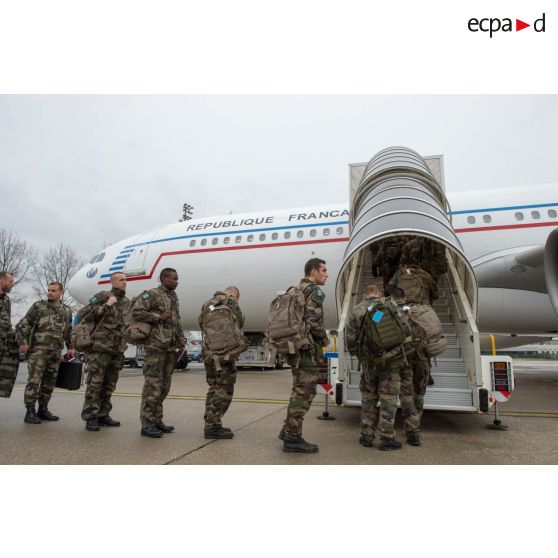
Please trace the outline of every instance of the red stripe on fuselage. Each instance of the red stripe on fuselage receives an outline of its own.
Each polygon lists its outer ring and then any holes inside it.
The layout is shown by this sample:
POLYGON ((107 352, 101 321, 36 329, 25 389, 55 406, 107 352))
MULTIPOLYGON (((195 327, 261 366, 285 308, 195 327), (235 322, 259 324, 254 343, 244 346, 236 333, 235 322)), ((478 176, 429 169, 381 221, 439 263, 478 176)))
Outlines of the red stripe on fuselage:
POLYGON ((537 227, 558 226, 558 222, 545 222, 543 223, 515 224, 513 225, 503 225, 482 227, 459 229, 453 229, 457 233, 464 233, 486 231, 505 230, 526 228, 537 227))
MULTIPOLYGON (((134 281, 151 279, 161 259, 165 256, 171 256, 183 254, 189 254, 237 250, 264 248, 302 245, 337 242, 346 242, 350 239, 346 237, 342 238, 325 239, 295 242, 263 244, 256 245, 232 246, 213 248, 190 250, 186 250, 161 253, 158 257, 149 275, 127 278, 127 281, 134 281)), ((110 280, 98 281, 99 285, 110 283, 110 280)))

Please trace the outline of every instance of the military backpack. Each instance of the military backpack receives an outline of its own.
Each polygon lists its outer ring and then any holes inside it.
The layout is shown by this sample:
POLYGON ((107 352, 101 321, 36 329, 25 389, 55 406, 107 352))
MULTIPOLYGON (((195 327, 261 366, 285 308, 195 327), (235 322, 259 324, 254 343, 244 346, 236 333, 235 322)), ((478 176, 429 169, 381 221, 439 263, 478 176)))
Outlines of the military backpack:
POLYGON ((268 341, 272 347, 280 354, 295 354, 301 349, 309 347, 312 345, 309 335, 309 329, 304 317, 305 313, 306 300, 303 291, 298 287, 289 287, 284 293, 278 295, 272 302, 269 309, 267 335, 268 341))
POLYGON ((213 359, 217 367, 220 368, 219 359, 226 361, 230 361, 236 359, 240 354, 246 350, 248 346, 243 333, 234 313, 227 303, 227 297, 222 295, 218 295, 211 298, 202 308, 201 316, 202 338, 204 357, 208 357, 213 359))
POLYGON ((358 348, 357 353, 360 360, 371 360, 376 364, 380 364, 395 360, 404 359, 411 349, 411 339, 407 334, 396 307, 385 299, 380 298, 372 302, 367 308, 360 325, 358 340, 358 348))
MULTIPOLYGON (((93 346, 93 336, 103 322, 106 315, 106 313, 96 325, 94 321, 85 321, 84 318, 88 313, 83 315, 81 321, 78 317, 78 321, 71 331, 71 342, 74 348, 79 352, 87 352, 91 350, 93 346)), ((103 291, 104 296, 105 294, 107 300, 110 295, 110 293, 103 291)), ((93 303, 89 303, 91 307, 88 311, 93 311, 93 303)))
POLYGON ((408 301, 417 301, 429 300, 428 292, 423 278, 417 270, 411 267, 404 267, 396 272, 397 282, 397 286, 403 290, 408 301))
POLYGON ((410 307, 408 314, 409 322, 414 337, 419 340, 427 355, 431 357, 437 356, 445 351, 447 347, 447 340, 443 334, 441 322, 433 308, 427 305, 415 304, 410 307))
POLYGON ((134 321, 132 319, 132 314, 134 306, 139 298, 149 291, 144 291, 131 299, 129 311, 126 321, 127 324, 124 331, 124 339, 126 343, 130 343, 136 345, 143 345, 148 340, 154 325, 146 322, 134 321))

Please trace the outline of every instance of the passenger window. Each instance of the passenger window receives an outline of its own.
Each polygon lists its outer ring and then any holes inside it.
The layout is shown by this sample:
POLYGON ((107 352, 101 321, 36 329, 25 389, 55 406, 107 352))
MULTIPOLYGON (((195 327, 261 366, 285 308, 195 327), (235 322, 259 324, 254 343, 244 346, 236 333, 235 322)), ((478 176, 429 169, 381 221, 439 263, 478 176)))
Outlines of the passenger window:
POLYGON ((313 237, 315 237, 317 235, 317 231, 316 229, 312 229, 310 232, 310 236, 313 237))
POLYGON ((212 240, 212 245, 217 245, 218 243, 218 237, 214 237, 212 240))
POLYGON ((289 239, 291 237, 291 233, 288 231, 287 230, 284 234, 284 238, 287 239, 289 239))
POLYGON ((476 222, 476 218, 473 216, 468 216, 467 218, 467 222, 470 224, 475 224, 476 222))
POLYGON ((304 231, 300 230, 298 231, 297 232, 297 236, 298 238, 302 238, 304 235, 304 231))
POLYGON ((240 235, 238 236, 236 236, 235 239, 235 243, 237 243, 237 244, 241 242, 242 238, 240 235))
POLYGON ((521 221, 524 219, 524 216, 522 212, 516 212, 515 215, 516 220, 521 221))
POLYGON ((254 239, 254 235, 250 234, 249 236, 248 234, 247 241, 248 242, 252 242, 254 239))
POLYGON ((223 239, 223 243, 225 244, 229 244, 230 240, 230 237, 226 237, 223 239))
POLYGON ((266 235, 264 234, 260 234, 259 237, 259 241, 264 241, 266 239, 266 235))
POLYGON ((205 239, 202 239, 200 244, 202 245, 200 246, 205 246, 207 243, 207 239, 203 238, 205 239))
POLYGON ((484 215, 483 217, 483 221, 486 223, 490 223, 492 220, 490 215, 484 215))
POLYGON ((536 219, 540 219, 540 212, 538 211, 532 211, 531 214, 532 218, 536 219))
POLYGON ((195 240, 191 240, 190 243, 190 247, 192 247, 196 245, 196 240, 194 239, 195 240))
POLYGON ((557 216, 557 212, 555 210, 551 209, 552 210, 548 210, 548 216, 551 218, 556 218, 557 216))
POLYGON ((273 233, 272 236, 272 240, 277 240, 278 238, 278 233, 273 233))
POLYGON ((324 228, 323 231, 323 235, 325 236, 329 236, 330 232, 330 229, 328 228, 324 228))
POLYGON ((337 227, 336 232, 336 233, 338 236, 342 235, 344 231, 343 227, 337 227))

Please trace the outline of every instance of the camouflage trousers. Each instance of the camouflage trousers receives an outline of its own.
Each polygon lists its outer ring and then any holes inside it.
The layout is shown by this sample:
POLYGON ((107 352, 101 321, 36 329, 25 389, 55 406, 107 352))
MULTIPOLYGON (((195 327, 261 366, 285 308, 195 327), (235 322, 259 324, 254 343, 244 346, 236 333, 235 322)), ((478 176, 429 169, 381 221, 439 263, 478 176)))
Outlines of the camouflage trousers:
POLYGON ((38 347, 30 350, 28 361, 28 380, 24 394, 24 403, 26 407, 34 407, 38 399, 39 407, 47 407, 55 386, 59 363, 60 363, 61 349, 52 350, 38 347))
POLYGON ((361 421, 361 434, 373 438, 377 429, 382 438, 395 438, 394 424, 397 407, 397 397, 400 393, 400 374, 403 364, 402 360, 382 367, 375 367, 367 362, 363 362, 360 384, 360 389, 362 396, 361 421), (379 401, 381 407, 377 407, 379 401))
POLYGON ((15 351, 0 350, 0 397, 10 398, 17 374, 19 365, 19 360, 18 355, 15 351))
POLYGON ((104 417, 109 415, 112 409, 111 396, 115 389, 123 362, 123 355, 120 353, 109 353, 93 352, 86 355, 86 370, 87 374, 85 399, 81 415, 81 418, 85 421, 95 417, 99 418, 104 417))
POLYGON ((212 360, 205 360, 204 364, 206 372, 206 379, 209 387, 206 399, 204 419, 206 429, 213 429, 222 427, 222 418, 230 406, 233 396, 237 373, 234 361, 230 362, 221 362, 221 371, 217 370, 212 360))
POLYGON ((404 365, 400 373, 400 401, 405 433, 408 434, 420 432, 420 416, 415 405, 415 394, 413 381, 414 377, 413 368, 409 365, 404 365))
POLYGON ((428 383, 431 367, 428 357, 420 355, 414 355, 411 360, 411 365, 413 369, 414 404, 420 420, 422 417, 424 406, 424 397, 428 383))
POLYGON ((293 385, 287 411, 287 416, 285 422, 285 430, 287 435, 294 437, 299 437, 302 433, 302 425, 304 417, 310 408, 316 392, 316 387, 319 377, 319 368, 320 358, 314 350, 301 350, 300 355, 295 358, 291 356, 288 357, 292 370, 293 380, 293 385))
POLYGON ((170 390, 174 365, 174 351, 158 351, 146 349, 143 371, 144 377, 144 384, 141 404, 140 419, 143 429, 163 422, 163 403, 167 396, 170 390))

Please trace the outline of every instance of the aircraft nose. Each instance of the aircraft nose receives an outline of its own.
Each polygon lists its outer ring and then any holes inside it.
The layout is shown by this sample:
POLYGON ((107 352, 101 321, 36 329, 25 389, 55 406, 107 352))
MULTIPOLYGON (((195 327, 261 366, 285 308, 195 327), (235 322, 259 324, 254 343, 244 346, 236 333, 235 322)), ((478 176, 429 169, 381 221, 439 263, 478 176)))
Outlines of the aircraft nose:
POLYGON ((98 269, 95 275, 93 275, 93 271, 95 268, 94 264, 87 264, 80 269, 70 280, 67 286, 68 290, 73 299, 84 305, 88 298, 87 293, 91 286, 89 284, 98 273, 98 269))

